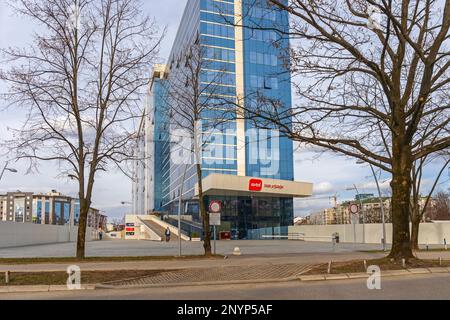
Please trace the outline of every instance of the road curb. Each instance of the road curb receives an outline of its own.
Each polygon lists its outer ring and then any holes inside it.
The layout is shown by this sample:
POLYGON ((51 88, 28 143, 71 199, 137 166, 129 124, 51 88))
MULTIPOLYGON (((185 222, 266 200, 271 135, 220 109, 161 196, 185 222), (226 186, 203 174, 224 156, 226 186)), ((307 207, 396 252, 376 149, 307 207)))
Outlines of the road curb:
POLYGON ((330 275, 325 275, 325 280, 342 280, 349 279, 348 275, 346 274, 328 274, 330 275))
POLYGON ((368 274, 366 273, 348 273, 347 275, 349 279, 354 279, 367 278, 368 276, 368 274))
POLYGON ((45 285, 25 286, 6 286, 0 287, 0 293, 24 293, 43 292, 72 291, 95 290, 95 285, 91 284, 81 285, 81 289, 72 290, 67 288, 67 286, 61 285, 45 285))
MULTIPOLYGON (((360 273, 348 273, 344 274, 327 274, 307 275, 299 276, 298 280, 306 282, 309 281, 316 281, 339 280, 367 278, 371 275, 370 274, 360 273)), ((390 277, 397 276, 429 274, 442 273, 450 273, 450 268, 438 267, 432 268, 418 268, 412 269, 392 270, 382 271, 380 276, 385 276, 390 277)))
POLYGON ((435 267, 431 268, 428 268, 428 270, 432 273, 446 273, 450 272, 450 268, 442 267, 435 267))

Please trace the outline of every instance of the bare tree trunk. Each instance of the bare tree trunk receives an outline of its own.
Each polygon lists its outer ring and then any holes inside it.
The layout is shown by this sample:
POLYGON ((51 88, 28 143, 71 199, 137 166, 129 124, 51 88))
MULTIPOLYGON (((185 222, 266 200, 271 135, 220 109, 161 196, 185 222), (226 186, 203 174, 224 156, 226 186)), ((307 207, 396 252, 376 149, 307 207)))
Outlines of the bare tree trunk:
MULTIPOLYGON (((420 221, 420 217, 417 215, 419 214, 418 212, 414 212, 413 215, 412 219, 411 238, 411 246, 413 251, 418 251, 419 249, 418 241, 419 233, 420 221)), ((415 211, 416 209, 413 210, 415 211)))
POLYGON ((210 225, 209 217, 204 201, 202 182, 202 175, 201 164, 197 163, 198 188, 199 190, 199 203, 200 211, 202 219, 204 234, 204 240, 203 247, 204 245, 205 256, 211 256, 212 254, 211 246, 210 225))
POLYGON ((76 254, 77 260, 83 260, 85 257, 85 242, 86 236, 87 222, 87 218, 90 206, 86 200, 84 199, 80 199, 80 214, 78 227, 77 250, 76 254))
POLYGON ((411 151, 403 143, 403 136, 393 136, 392 179, 391 185, 392 189, 392 209, 393 237, 392 248, 389 257, 397 260, 405 258, 405 259, 414 258, 411 247, 409 222, 411 206, 410 205, 410 198, 412 185, 411 176, 412 163, 411 151))

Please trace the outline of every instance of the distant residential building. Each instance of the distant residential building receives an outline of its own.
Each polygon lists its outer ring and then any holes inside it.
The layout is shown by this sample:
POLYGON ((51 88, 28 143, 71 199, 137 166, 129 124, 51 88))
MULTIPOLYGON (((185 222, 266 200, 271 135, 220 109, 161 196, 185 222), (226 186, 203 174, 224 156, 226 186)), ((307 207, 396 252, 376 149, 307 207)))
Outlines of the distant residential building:
POLYGON ((376 196, 373 194, 357 194, 355 198, 355 200, 359 201, 360 199, 362 200, 374 198, 376 196))
POLYGON ((305 217, 299 216, 294 218, 294 225, 302 225, 307 224, 308 220, 309 220, 308 217, 305 217))
POLYGON ((87 219, 87 226, 96 229, 101 229, 105 231, 107 230, 107 216, 101 213, 98 209, 90 208, 87 219))
POLYGON ((1 220, 5 221, 27 223, 32 223, 32 193, 18 191, 16 192, 10 192, 5 195, 0 196, 0 203, 1 220))
MULTIPOLYGON (((367 198, 361 197, 361 202, 358 198, 352 201, 346 201, 340 204, 336 204, 334 208, 328 208, 318 212, 311 213, 307 220, 307 224, 318 225, 347 224, 352 224, 352 214, 350 211, 350 206, 354 204, 358 205, 359 209, 358 219, 359 223, 362 223, 365 215, 365 223, 382 223, 382 213, 380 201, 378 197, 373 197, 367 198)), ((382 200, 386 223, 392 223, 391 214, 391 198, 387 197, 383 197, 382 200)), ((430 214, 435 206, 435 199, 430 199, 429 203, 423 218, 423 222, 429 221, 430 214)), ((423 209, 426 203, 426 198, 424 197, 419 200, 419 208, 423 209)))
MULTIPOLYGON (((34 194, 30 192, 10 192, 5 195, 0 195, 0 221, 55 225, 66 225, 77 226, 79 222, 80 210, 79 200, 62 194, 53 189, 51 192, 44 194, 34 194)), ((106 230, 107 216, 101 213, 98 209, 90 208, 88 215, 87 223, 88 227, 106 230)))
POLYGON ((75 205, 75 199, 64 195, 54 190, 46 194, 39 194, 33 195, 33 223, 40 224, 65 225, 69 224, 73 225, 75 205))
MULTIPOLYGON (((363 211, 361 208, 357 218, 361 224, 363 221, 363 212, 365 212, 365 219, 366 223, 381 223, 382 219, 381 216, 381 206, 378 198, 367 198, 360 201, 357 199, 354 201, 348 201, 338 204, 334 207, 325 209, 321 211, 310 214, 309 224, 320 225, 347 224, 352 224, 352 214, 350 211, 350 206, 354 203, 361 207, 360 202, 363 202, 363 211)), ((389 222, 390 216, 390 199, 388 198, 383 200, 384 205, 386 222, 389 222)))

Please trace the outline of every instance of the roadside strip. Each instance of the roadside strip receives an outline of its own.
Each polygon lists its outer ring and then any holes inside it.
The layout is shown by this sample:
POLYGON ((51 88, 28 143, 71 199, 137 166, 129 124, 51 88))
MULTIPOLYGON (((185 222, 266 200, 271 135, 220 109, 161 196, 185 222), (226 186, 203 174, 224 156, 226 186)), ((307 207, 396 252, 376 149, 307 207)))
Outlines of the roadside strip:
POLYGON ((22 293, 41 292, 45 292, 66 291, 70 291, 91 290, 95 290, 95 284, 87 284, 85 285, 81 285, 81 289, 74 290, 70 290, 64 285, 44 285, 22 286, 0 286, 0 293, 22 293))
MULTIPOLYGON (((278 283, 298 281, 304 282, 317 281, 360 279, 368 278, 370 275, 366 273, 344 273, 340 274, 328 274, 306 275, 302 275, 280 279, 265 279, 243 280, 220 281, 198 282, 187 282, 163 284, 152 284, 128 286, 117 286, 105 284, 90 284, 82 285, 81 289, 75 290, 68 289, 66 285, 46 285, 24 286, 8 286, 0 287, 0 293, 50 292, 57 291, 77 291, 84 290, 115 289, 148 288, 183 287, 190 286, 204 286, 240 284, 278 283)), ((435 274, 450 273, 450 267, 435 267, 431 268, 422 268, 382 271, 382 277, 407 276, 421 275, 428 274, 435 274)))
MULTIPOLYGON (((437 267, 433 268, 418 268, 412 269, 394 270, 382 271, 381 275, 385 277, 400 276, 421 275, 425 274, 446 273, 450 273, 450 268, 442 267, 437 267)), ((367 273, 343 273, 341 274, 326 274, 306 275, 302 275, 297 278, 301 281, 315 281, 338 280, 342 280, 363 278, 367 278, 371 275, 367 273)))

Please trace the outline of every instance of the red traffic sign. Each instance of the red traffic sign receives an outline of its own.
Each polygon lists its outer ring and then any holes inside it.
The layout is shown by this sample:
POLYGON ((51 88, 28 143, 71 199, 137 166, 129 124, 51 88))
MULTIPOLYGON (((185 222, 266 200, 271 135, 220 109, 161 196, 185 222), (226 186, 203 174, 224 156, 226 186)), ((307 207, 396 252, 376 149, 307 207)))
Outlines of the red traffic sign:
POLYGON ((222 208, 222 204, 221 201, 211 201, 209 207, 209 212, 214 213, 220 213, 222 208))
POLYGON ((359 213, 359 209, 358 205, 354 204, 351 204, 349 208, 349 211, 353 214, 357 214, 359 213))

